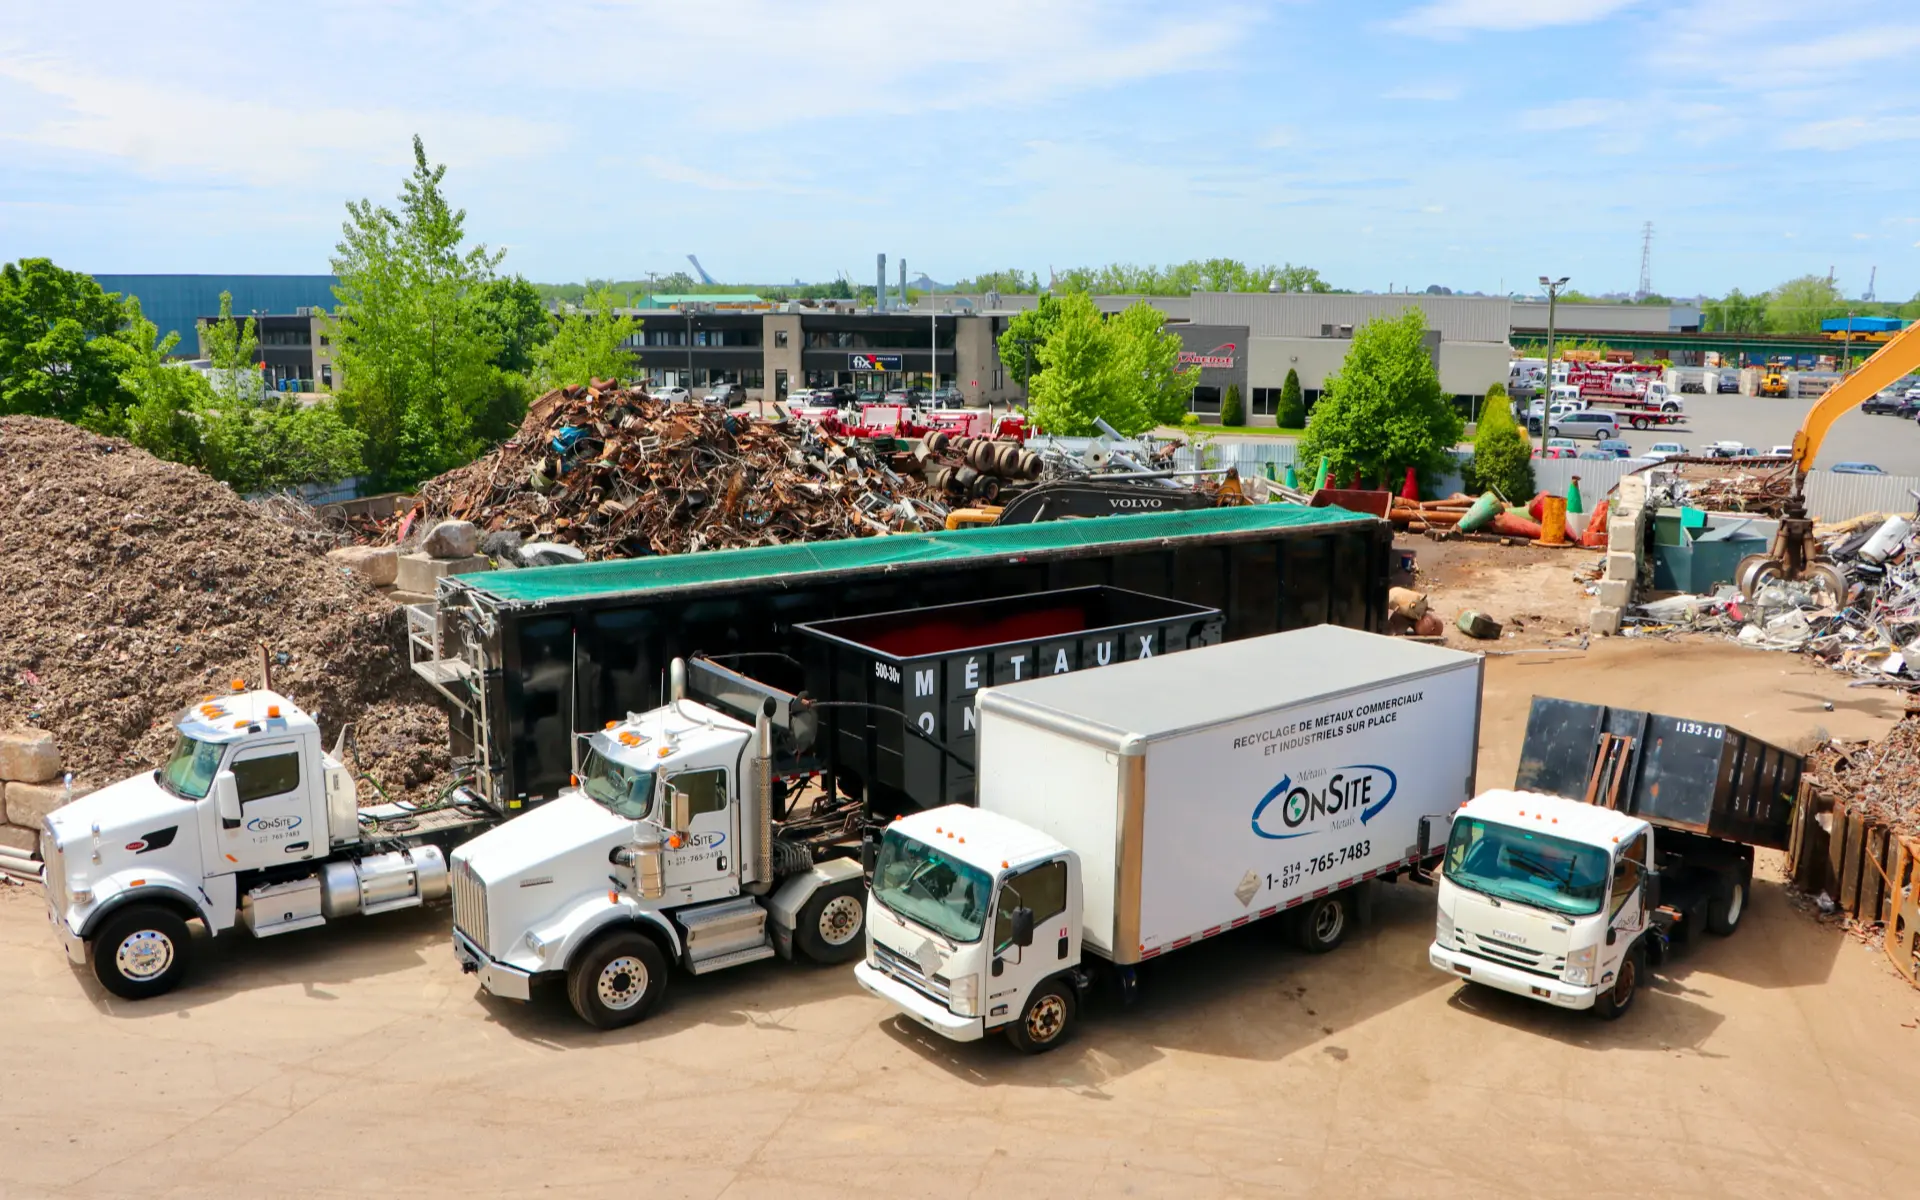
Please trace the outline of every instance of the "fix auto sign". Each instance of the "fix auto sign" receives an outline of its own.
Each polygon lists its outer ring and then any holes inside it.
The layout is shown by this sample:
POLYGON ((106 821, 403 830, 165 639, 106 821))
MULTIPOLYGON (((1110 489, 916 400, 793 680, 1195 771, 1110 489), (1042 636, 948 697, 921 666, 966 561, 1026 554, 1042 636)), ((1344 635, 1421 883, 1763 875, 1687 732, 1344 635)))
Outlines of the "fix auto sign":
POLYGON ((897 372, 903 370, 903 356, 899 354, 864 354, 856 353, 849 356, 849 369, 855 371, 890 371, 897 372))
POLYGON ((1237 343, 1224 343, 1208 351, 1200 352, 1184 350, 1180 352, 1178 360, 1180 366, 1197 366, 1203 368, 1213 368, 1230 369, 1234 366, 1237 343))

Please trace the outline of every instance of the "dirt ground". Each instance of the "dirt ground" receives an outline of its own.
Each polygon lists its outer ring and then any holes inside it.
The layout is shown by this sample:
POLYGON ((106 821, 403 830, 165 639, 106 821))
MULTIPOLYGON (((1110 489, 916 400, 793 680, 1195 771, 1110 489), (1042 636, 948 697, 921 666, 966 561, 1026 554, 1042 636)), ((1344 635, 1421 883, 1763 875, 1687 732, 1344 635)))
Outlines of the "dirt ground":
POLYGON ((1585 639, 1595 598, 1586 589, 1605 552, 1575 548, 1553 549, 1460 541, 1438 542, 1402 533, 1396 540, 1396 551, 1413 553, 1416 569, 1414 588, 1427 594, 1431 610, 1443 619, 1448 646, 1474 652, 1580 646, 1585 639), (1457 629, 1457 618, 1467 610, 1481 611, 1503 625, 1498 643, 1471 639, 1457 629))
MULTIPOLYGON (((681 977, 652 1021, 609 1036, 590 1033, 555 994, 527 1006, 482 997, 452 962, 444 907, 259 942, 220 938, 183 991, 139 1006, 111 999, 59 954, 35 888, 0 889, 0 1196, 555 1195, 628 1197, 995 1196, 1909 1195, 1920 1161, 1920 998, 1872 951, 1791 909, 1769 861, 1740 934, 1687 948, 1628 1017, 1614 1024, 1464 987, 1427 966, 1432 894, 1411 884, 1385 888, 1371 928, 1323 959, 1282 950, 1259 925, 1169 957, 1133 1010, 1092 1012, 1076 1040, 1052 1055, 1022 1060, 1000 1041, 957 1047, 905 1026, 857 989, 849 972, 769 962, 698 980, 681 977)), ((1715 643, 1610 642, 1583 654, 1489 659, 1480 784, 1511 780, 1528 698, 1537 692, 1640 704, 1732 722, 1768 738, 1881 734, 1896 715, 1897 699, 1792 659, 1715 643)))

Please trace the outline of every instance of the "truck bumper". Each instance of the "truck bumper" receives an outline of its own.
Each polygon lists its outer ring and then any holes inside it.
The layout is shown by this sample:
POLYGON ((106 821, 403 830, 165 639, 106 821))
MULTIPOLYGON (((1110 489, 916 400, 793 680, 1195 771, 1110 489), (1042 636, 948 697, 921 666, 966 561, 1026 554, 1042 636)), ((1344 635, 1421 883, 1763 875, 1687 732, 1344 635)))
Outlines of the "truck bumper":
POLYGON ((985 1034, 983 1018, 958 1016, 915 990, 862 962, 854 968, 855 979, 864 989, 889 1003, 906 1015, 949 1040, 965 1042, 980 1040, 985 1034))
POLYGON ((85 942, 79 935, 75 934, 62 913, 56 907, 49 887, 48 892, 48 915, 52 926, 70 963, 85 966, 87 961, 85 942))
POLYGON ((529 973, 493 960, 472 943, 463 933, 456 929, 453 934, 454 952, 463 972, 476 974, 483 989, 494 995, 521 1001, 529 1001, 531 996, 531 977, 529 973))
POLYGON ((1429 947, 1430 962, 1437 970, 1493 988, 1570 1009, 1588 1009, 1594 1004, 1598 989, 1575 986, 1442 947, 1436 942, 1429 947))

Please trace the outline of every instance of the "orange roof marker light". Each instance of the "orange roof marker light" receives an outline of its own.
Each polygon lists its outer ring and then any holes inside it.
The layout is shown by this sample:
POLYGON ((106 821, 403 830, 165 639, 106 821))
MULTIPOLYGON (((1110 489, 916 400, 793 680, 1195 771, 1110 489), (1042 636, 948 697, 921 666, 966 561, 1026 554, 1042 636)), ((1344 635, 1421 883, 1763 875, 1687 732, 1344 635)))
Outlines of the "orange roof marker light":
POLYGON ((246 691, 244 681, 240 679, 233 679, 231 682, 231 687, 234 692, 241 692, 246 691))

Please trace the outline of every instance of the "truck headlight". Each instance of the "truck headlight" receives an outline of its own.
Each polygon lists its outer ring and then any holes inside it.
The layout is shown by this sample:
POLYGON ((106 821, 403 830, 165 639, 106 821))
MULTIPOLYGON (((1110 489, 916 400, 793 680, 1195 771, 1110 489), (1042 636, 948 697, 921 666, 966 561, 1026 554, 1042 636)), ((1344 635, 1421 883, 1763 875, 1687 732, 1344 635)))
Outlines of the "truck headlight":
POLYGON ((529 931, 525 936, 525 943, 537 958, 544 961, 546 949, 548 944, 533 932, 529 931))
POLYGON ((1590 945, 1569 954, 1563 973, 1563 981, 1576 986, 1588 986, 1591 981, 1596 952, 1596 946, 1590 945))
POLYGON ((970 974, 950 982, 949 988, 949 1007, 957 1016, 978 1016, 979 975, 970 974))
POLYGON ((93 894, 90 888, 75 888, 70 893, 70 899, 76 905, 84 906, 93 903, 93 894))
POLYGON ((1450 914, 1446 909, 1442 908, 1437 910, 1436 927, 1436 942, 1443 948, 1451 948, 1453 944, 1455 935, 1455 926, 1450 914))

